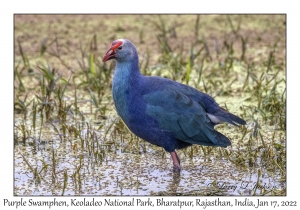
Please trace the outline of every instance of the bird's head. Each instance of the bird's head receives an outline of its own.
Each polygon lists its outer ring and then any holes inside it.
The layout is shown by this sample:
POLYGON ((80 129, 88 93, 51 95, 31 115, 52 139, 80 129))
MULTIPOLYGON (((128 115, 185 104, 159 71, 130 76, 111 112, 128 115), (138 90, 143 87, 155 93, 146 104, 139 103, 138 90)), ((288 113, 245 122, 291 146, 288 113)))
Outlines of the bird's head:
POLYGON ((134 60, 137 56, 137 52, 135 47, 133 43, 128 40, 124 39, 118 39, 114 41, 111 44, 109 49, 104 56, 102 61, 105 62, 109 60, 114 59, 118 62, 123 62, 130 61, 134 60))

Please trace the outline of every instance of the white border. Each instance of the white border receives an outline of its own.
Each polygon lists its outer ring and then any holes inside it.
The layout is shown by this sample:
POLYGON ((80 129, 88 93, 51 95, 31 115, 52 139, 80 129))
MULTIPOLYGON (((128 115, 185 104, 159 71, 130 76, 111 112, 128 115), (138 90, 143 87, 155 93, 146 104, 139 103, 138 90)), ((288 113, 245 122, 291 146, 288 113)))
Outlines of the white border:
MULTIPOLYGON (((1 63, 0 67, 1 75, 0 89, 1 97, 1 107, 0 111, 1 121, 0 127, 2 132, 1 144, 0 148, 1 152, 0 162, 1 170, 0 187, 1 191, 0 202, 0 206, 3 206, 3 198, 14 200, 20 199, 13 196, 13 98, 13 13, 121 13, 222 13, 276 13, 287 14, 287 99, 288 103, 287 110, 287 158, 288 162, 287 167, 287 197, 263 197, 264 200, 290 201, 297 200, 300 207, 299 192, 300 187, 298 175, 300 174, 299 153, 300 148, 299 144, 300 140, 297 121, 299 113, 299 100, 300 61, 299 42, 300 38, 299 19, 298 4, 294 1, 256 1, 258 0, 246 1, 237 0, 233 1, 173 1, 162 1, 152 0, 150 4, 143 1, 122 1, 118 0, 110 1, 60 1, 55 0, 49 1, 39 1, 27 0, 25 1, 13 1, 9 2, 3 1, 1 4, 1 18, 0 47, 1 63)), ((224 197, 221 199, 234 201, 235 197, 224 197)), ((51 197, 44 198, 34 197, 38 200, 51 200, 51 197)), ((168 197, 169 200, 175 200, 178 198, 172 197, 168 197)), ((220 209, 217 207, 207 207, 210 209, 220 209)), ((152 197, 151 200, 156 200, 156 197, 152 197)), ((130 198, 125 197, 124 201, 130 198)), ((189 196, 186 200, 192 199, 189 196)), ((262 197, 255 197, 254 200, 262 197)), ((181 197, 182 201, 186 199, 181 197)), ((124 199, 120 196, 120 200, 124 199)))

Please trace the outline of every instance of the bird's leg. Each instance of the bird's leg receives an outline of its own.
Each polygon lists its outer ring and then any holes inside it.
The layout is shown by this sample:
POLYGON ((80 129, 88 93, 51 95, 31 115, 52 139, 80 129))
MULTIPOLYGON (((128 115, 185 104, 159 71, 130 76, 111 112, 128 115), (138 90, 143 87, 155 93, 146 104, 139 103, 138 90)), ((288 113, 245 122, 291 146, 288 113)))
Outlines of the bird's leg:
POLYGON ((170 153, 171 155, 172 161, 173 159, 173 171, 176 172, 180 172, 181 168, 180 165, 180 161, 178 156, 176 152, 175 151, 170 153))
POLYGON ((177 160, 179 164, 179 166, 181 162, 176 152, 175 152, 177 160))

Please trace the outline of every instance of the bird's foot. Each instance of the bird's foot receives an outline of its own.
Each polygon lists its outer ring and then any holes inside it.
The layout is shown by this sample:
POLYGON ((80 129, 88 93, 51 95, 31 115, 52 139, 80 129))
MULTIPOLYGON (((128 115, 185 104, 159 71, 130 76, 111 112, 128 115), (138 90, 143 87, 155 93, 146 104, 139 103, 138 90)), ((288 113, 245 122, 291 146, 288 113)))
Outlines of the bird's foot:
POLYGON ((180 165, 173 165, 173 172, 176 173, 180 173, 181 169, 180 165))

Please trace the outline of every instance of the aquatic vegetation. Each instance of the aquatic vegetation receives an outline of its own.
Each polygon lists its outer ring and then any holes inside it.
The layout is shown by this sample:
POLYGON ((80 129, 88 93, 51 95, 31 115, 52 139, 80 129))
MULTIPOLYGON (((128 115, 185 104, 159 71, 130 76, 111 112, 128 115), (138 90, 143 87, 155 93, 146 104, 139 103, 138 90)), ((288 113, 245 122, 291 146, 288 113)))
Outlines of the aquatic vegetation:
POLYGON ((15 195, 286 195, 286 59, 285 15, 34 15, 15 15, 14 120, 15 195), (143 74, 163 76, 194 87, 213 96, 220 105, 245 119, 248 124, 239 128, 226 124, 217 126, 216 129, 231 139, 233 145, 225 149, 200 146, 194 146, 178 151, 183 171, 178 175, 172 173, 171 160, 161 148, 152 145, 132 135, 117 115, 113 103, 111 92, 111 85, 114 63, 105 63, 101 61, 108 44, 116 38, 127 38, 134 41, 140 53, 140 68, 143 74))

